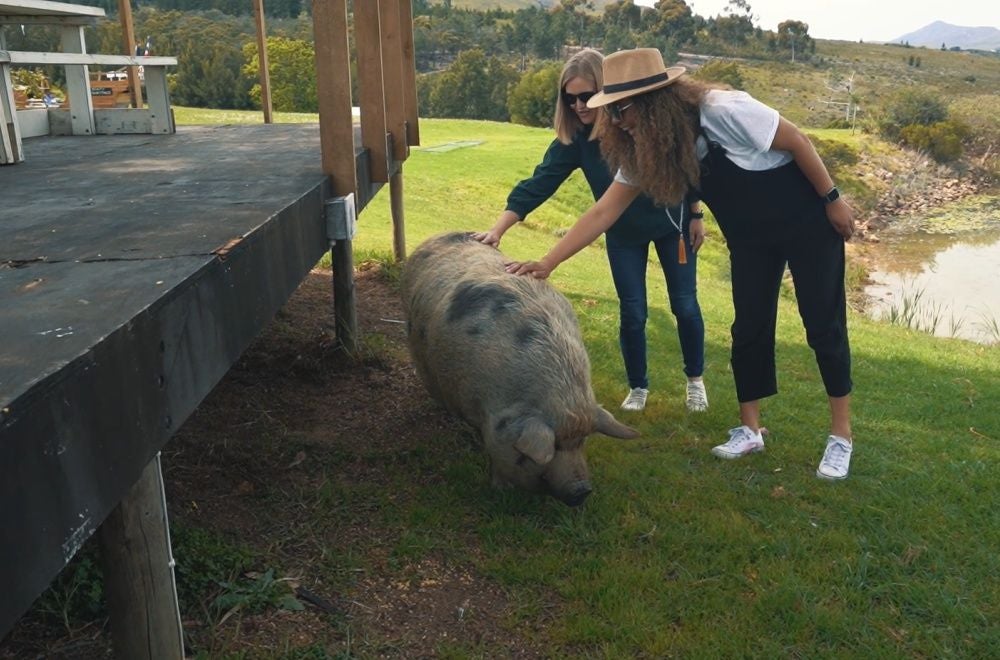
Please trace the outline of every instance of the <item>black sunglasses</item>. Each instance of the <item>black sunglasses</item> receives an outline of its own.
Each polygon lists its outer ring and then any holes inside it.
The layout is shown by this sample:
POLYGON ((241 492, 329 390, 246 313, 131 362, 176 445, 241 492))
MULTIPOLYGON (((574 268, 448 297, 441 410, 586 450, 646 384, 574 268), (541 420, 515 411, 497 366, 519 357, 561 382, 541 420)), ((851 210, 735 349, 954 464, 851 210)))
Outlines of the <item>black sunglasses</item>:
POLYGON ((564 102, 568 105, 573 106, 579 101, 585 104, 598 92, 594 91, 577 94, 573 94, 563 91, 562 95, 564 102))
POLYGON ((612 103, 604 106, 604 108, 613 121, 622 121, 624 111, 631 107, 635 103, 630 103, 623 105, 616 103, 612 103))

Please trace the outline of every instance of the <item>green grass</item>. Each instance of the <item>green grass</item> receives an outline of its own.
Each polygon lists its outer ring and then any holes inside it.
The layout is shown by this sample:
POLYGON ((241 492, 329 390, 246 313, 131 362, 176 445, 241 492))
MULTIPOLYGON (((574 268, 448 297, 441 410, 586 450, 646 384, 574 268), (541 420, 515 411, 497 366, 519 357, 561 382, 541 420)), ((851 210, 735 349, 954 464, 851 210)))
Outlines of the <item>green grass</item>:
MULTIPOLYGON (((822 385, 796 312, 793 293, 786 289, 780 301, 777 350, 781 394, 764 403, 764 422, 771 431, 766 453, 735 462, 717 460, 708 452, 736 422, 736 402, 728 361, 731 308, 726 251, 717 227, 710 223, 709 240, 700 256, 699 292, 706 323, 709 412, 694 416, 683 411, 683 377, 675 328, 655 266, 649 274, 651 400, 645 414, 618 416, 641 430, 642 438, 628 442, 594 436, 587 445, 595 492, 582 510, 571 510, 552 500, 489 489, 479 453, 458 451, 442 464, 423 458, 446 478, 432 487, 400 483, 409 496, 370 510, 384 525, 401 529, 391 557, 401 566, 432 556, 468 563, 503 587, 513 604, 508 625, 554 656, 615 657, 988 657, 1000 644, 1000 484, 995 476, 1000 454, 1000 348, 940 338, 850 314, 855 385, 855 452, 850 480, 832 485, 814 477, 827 429, 828 412, 822 385)), ((484 122, 425 120, 419 125, 423 148, 454 141, 483 141, 477 146, 436 153, 415 147, 404 167, 407 244, 410 249, 438 231, 487 229, 501 210, 511 185, 529 174, 551 138, 550 131, 484 122)), ((575 305, 591 359, 598 401, 614 412, 626 389, 617 342, 617 304, 603 249, 596 244, 560 267, 550 279, 575 305)), ((514 259, 539 258, 590 202, 581 177, 576 177, 551 201, 506 235, 501 248, 514 259)), ((387 260, 393 246, 387 196, 383 192, 361 213, 355 246, 359 253, 387 260)), ((442 655, 467 658, 483 652, 446 646, 442 655)))
MULTIPOLYGON (((725 249, 716 230, 701 256, 699 289, 707 327, 707 380, 713 405, 706 416, 683 413, 680 359, 662 282, 650 277, 651 406, 636 420, 644 438, 631 443, 595 438, 588 449, 597 492, 583 511, 568 511, 553 503, 520 500, 506 507, 501 496, 466 505, 478 519, 473 523, 486 552, 481 568, 513 590, 556 592, 564 605, 547 641, 567 651, 612 657, 678 655, 845 656, 987 654, 1000 639, 992 623, 1000 613, 997 508, 1000 492, 991 473, 1000 453, 1000 424, 991 404, 1000 394, 998 349, 932 338, 852 315, 851 326, 857 389, 855 431, 858 444, 852 478, 842 485, 821 482, 813 475, 828 420, 821 384, 790 295, 783 296, 778 334, 782 394, 765 404, 765 423, 773 430, 767 454, 735 463, 717 461, 707 452, 735 422, 735 399, 727 363, 731 313, 725 249)), ((415 150, 406 164, 406 223, 410 247, 439 230, 488 228, 515 180, 527 175, 550 138, 548 131, 476 122, 423 121, 420 130, 425 146, 456 140, 485 140, 477 147, 436 155, 415 150)), ((592 360, 597 397, 612 410, 625 390, 616 337, 616 302, 602 249, 594 246, 561 267, 550 280, 574 301, 592 360)), ((589 201, 578 181, 504 237, 503 250, 518 260, 541 256, 589 201)), ((363 249, 390 251, 391 235, 385 199, 379 198, 363 213, 357 245, 363 249)))

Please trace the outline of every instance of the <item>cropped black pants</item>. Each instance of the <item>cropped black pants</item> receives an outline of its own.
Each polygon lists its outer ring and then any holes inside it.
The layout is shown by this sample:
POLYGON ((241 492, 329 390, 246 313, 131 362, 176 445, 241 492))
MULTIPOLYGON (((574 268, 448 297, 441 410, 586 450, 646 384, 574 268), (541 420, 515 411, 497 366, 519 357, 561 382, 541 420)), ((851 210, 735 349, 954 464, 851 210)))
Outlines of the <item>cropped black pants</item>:
POLYGON ((852 390, 850 351, 846 324, 845 267, 844 242, 823 217, 822 222, 805 221, 802 231, 774 234, 763 232, 761 239, 729 241, 735 319, 731 329, 732 338, 731 361, 739 402, 752 401, 776 394, 775 339, 778 301, 786 263, 792 275, 799 314, 806 331, 807 343, 813 350, 828 395, 834 397, 844 396, 852 390))

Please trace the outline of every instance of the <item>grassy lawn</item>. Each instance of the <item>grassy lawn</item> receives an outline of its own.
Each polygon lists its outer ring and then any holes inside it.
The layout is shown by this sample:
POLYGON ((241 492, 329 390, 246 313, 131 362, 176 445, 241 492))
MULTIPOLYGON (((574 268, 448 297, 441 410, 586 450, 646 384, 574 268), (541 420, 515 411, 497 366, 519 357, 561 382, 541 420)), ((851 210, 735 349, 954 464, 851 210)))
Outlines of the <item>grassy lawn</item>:
MULTIPOLYGON (((786 286, 780 304, 778 332, 779 395, 764 403, 764 421, 770 432, 767 452, 733 462, 716 460, 709 452, 736 422, 736 401, 728 360, 731 308, 726 249, 716 226, 710 222, 709 240, 700 255, 699 292, 706 323, 709 412, 697 415, 685 413, 679 348, 662 281, 649 269, 651 402, 644 413, 617 415, 643 432, 640 440, 620 441, 596 436, 587 443, 595 493, 580 511, 551 500, 489 490, 481 455, 461 454, 439 469, 449 476, 444 488, 416 488, 409 499, 370 514, 401 530, 398 553, 409 557, 436 556, 468 564, 503 587, 517 606, 508 626, 539 637, 532 642, 556 656, 619 657, 989 657, 1000 645, 1000 486, 995 474, 1000 456, 1000 348, 939 338, 875 322, 851 311, 850 324, 854 362, 856 447, 850 479, 836 485, 818 480, 814 472, 823 449, 828 413, 819 374, 796 313, 793 290, 786 286)), ((410 249, 438 231, 486 229, 502 209, 511 185, 529 174, 551 138, 551 131, 477 121, 421 120, 421 140, 404 166, 407 243, 410 249), (482 143, 449 151, 429 148, 458 141, 482 143)), ((617 304, 602 246, 598 243, 563 265, 550 279, 575 304, 590 356, 597 399, 615 413, 626 388, 617 339, 617 304)), ((502 251, 517 260, 541 257, 591 200, 578 175, 556 197, 505 236, 502 251)), ((383 192, 360 214, 355 261, 391 259, 392 236, 387 194, 383 192)), ((447 646, 441 652, 452 657, 489 657, 504 650, 447 646)), ((178 124, 205 122, 203 112, 177 108, 178 124)), ((226 113, 222 122, 260 121, 259 113, 226 113)))

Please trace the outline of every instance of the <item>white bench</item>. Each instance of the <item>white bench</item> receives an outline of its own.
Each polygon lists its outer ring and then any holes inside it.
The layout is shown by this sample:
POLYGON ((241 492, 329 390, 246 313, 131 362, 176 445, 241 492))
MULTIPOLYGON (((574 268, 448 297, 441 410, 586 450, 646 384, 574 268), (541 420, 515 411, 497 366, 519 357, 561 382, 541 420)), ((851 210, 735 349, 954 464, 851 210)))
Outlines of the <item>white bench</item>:
POLYGON ((176 132, 169 101, 166 73, 166 67, 177 65, 177 59, 172 57, 117 55, 64 52, 0 51, 0 165, 21 162, 23 158, 22 138, 50 134, 87 135, 129 133, 169 134, 176 132), (16 110, 10 68, 16 65, 65 65, 69 109, 34 109, 16 110), (88 65, 143 67, 148 108, 134 109, 93 109, 88 65))

